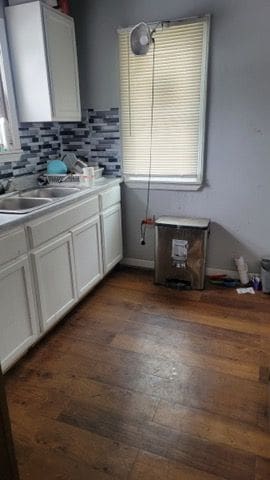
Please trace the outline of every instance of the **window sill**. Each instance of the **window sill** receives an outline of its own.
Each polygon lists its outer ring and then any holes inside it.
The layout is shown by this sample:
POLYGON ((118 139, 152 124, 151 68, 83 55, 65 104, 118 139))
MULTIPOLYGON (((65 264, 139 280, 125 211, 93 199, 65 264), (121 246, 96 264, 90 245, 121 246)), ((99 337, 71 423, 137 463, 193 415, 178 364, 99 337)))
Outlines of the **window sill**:
MULTIPOLYGON (((170 191, 168 190, 181 191, 197 191, 201 189, 203 185, 201 181, 169 181, 161 180, 159 181, 155 180, 151 180, 151 190, 165 190, 170 191)), ((128 188, 137 189, 148 189, 148 180, 146 179, 124 178, 124 182, 128 188)))
POLYGON ((15 162, 19 161, 23 152, 22 150, 15 150, 11 152, 0 152, 0 164, 8 162, 15 162))

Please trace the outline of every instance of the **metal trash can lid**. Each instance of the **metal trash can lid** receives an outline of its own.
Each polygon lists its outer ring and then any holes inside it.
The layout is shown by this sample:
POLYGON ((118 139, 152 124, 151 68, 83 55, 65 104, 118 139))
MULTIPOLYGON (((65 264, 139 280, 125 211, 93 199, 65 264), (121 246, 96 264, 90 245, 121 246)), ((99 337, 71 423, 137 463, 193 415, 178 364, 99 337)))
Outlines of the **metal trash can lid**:
POLYGON ((263 258, 261 261, 261 267, 265 270, 269 272, 270 272, 270 258, 263 258))
POLYGON ((201 229, 208 229, 210 223, 210 219, 204 218, 181 217, 168 216, 161 216, 156 220, 155 224, 163 226, 180 227, 196 228, 201 229))

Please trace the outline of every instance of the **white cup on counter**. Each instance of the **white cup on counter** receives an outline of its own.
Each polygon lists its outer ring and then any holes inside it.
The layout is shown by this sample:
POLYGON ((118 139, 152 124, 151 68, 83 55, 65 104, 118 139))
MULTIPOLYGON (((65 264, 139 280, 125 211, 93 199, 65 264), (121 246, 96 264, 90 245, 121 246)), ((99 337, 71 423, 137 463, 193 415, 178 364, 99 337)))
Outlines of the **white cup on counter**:
POLYGON ((94 185, 95 174, 95 170, 94 167, 85 167, 82 169, 82 173, 80 179, 80 184, 81 182, 84 186, 91 187, 94 185))

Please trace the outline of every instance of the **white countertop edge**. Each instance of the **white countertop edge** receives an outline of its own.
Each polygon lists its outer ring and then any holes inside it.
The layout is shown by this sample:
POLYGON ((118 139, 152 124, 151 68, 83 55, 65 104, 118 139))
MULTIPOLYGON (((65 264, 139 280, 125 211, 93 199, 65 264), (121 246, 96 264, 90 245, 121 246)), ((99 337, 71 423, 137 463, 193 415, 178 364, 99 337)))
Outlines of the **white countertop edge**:
POLYGON ((119 177, 115 177, 113 178, 106 178, 102 184, 98 185, 98 184, 91 188, 84 187, 82 190, 60 200, 47 204, 43 207, 28 213, 22 214, 18 214, 0 213, 0 235, 14 228, 24 224, 28 223, 33 220, 58 210, 73 203, 83 199, 97 194, 109 188, 122 183, 123 179, 119 177))

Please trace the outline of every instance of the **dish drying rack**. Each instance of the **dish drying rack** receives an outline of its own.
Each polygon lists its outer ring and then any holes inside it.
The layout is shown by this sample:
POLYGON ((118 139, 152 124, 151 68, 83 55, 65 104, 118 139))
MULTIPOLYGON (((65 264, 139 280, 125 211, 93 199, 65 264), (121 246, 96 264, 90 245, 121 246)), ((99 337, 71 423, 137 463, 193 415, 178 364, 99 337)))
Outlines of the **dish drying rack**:
MULTIPOLYGON (((74 174, 70 173, 71 174, 46 174, 44 175, 46 178, 49 184, 57 184, 61 183, 66 184, 68 183, 77 184, 81 182, 81 177, 83 177, 83 174, 77 174, 79 173, 74 174)), ((104 168, 99 168, 94 170, 94 183, 102 178, 102 173, 103 175, 104 168)))

